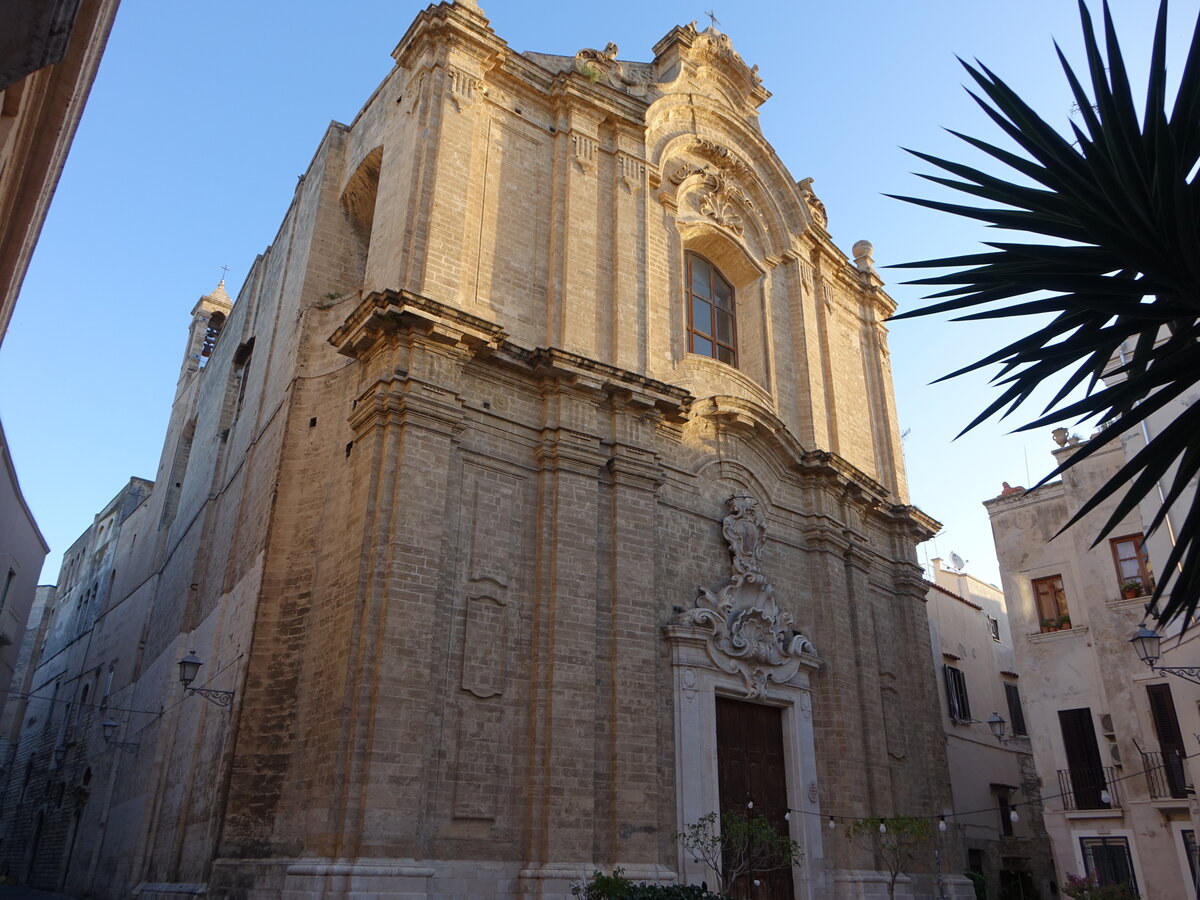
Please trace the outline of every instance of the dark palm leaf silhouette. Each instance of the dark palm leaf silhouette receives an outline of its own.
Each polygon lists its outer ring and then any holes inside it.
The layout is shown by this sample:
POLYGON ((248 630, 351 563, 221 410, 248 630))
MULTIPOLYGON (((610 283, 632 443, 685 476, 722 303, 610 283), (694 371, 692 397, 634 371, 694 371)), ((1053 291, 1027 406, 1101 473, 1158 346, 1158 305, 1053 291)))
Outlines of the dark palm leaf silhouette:
MULTIPOLYGON (((937 302, 894 318, 973 310, 959 321, 1052 313, 1052 319, 1025 336, 946 377, 1000 364, 995 381, 1003 390, 963 431, 998 413, 1007 417, 1050 378, 1063 385, 1037 418, 1017 430, 1028 430, 1068 420, 1102 422, 1099 433, 1046 479, 1056 477, 1184 394, 1200 380, 1200 190, 1195 176, 1200 157, 1200 19, 1196 23, 1173 107, 1168 111, 1166 57, 1167 1, 1159 7, 1144 112, 1139 115, 1108 5, 1104 4, 1103 50, 1087 7, 1080 1, 1091 95, 1056 44, 1058 56, 1075 97, 1082 125, 1071 123, 1073 142, 1048 124, 985 65, 962 63, 981 92, 968 91, 990 117, 1026 154, 1013 153, 974 137, 950 132, 1024 176, 1021 184, 929 154, 908 151, 955 177, 923 175, 928 180, 974 196, 987 205, 975 206, 908 197, 903 200, 1033 236, 1031 243, 986 243, 990 251, 904 264, 913 267, 955 268, 953 272, 910 282, 945 288, 927 298, 937 302), (1080 385, 1087 390, 1083 400, 1066 399, 1080 385)), ((1193 405, 1162 430, 1082 507, 1066 528, 1112 496, 1120 499, 1096 540, 1097 544, 1160 483, 1166 500, 1146 529, 1153 531, 1200 471, 1200 405, 1193 405)), ((1169 597, 1159 621, 1195 611, 1200 594, 1200 504, 1194 498, 1176 528, 1175 543, 1152 600, 1169 597)))

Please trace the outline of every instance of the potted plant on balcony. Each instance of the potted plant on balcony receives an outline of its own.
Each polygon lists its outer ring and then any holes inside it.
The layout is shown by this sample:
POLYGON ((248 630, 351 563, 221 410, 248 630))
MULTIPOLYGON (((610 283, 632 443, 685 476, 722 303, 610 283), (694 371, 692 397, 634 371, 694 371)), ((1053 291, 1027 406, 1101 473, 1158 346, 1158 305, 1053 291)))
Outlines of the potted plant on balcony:
POLYGON ((1057 625, 1060 630, 1070 629, 1072 626, 1070 615, 1062 615, 1057 621, 1057 625))
POLYGON ((1120 587, 1122 595, 1124 599, 1132 599, 1140 596, 1143 592, 1141 581, 1136 579, 1130 579, 1122 582, 1120 587))
POLYGON ((1058 630, 1057 620, 1046 618, 1040 622, 1042 632, 1053 632, 1058 630))

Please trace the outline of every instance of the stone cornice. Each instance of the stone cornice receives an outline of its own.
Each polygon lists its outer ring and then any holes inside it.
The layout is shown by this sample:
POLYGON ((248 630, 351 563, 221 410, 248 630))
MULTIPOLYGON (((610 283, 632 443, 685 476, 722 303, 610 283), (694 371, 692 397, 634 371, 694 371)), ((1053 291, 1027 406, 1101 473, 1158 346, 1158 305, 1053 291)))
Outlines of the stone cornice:
POLYGON ((489 345, 495 347, 503 343, 506 335, 501 327, 481 318, 411 292, 387 290, 367 295, 328 340, 340 353, 361 360, 378 341, 388 334, 406 330, 441 331, 444 337, 479 346, 489 345))
POLYGON ((482 56, 501 56, 509 52, 507 43, 496 35, 486 18, 479 12, 467 9, 463 4, 442 2, 427 8, 419 13, 391 54, 398 65, 404 68, 410 68, 416 55, 422 51, 428 41, 443 42, 454 40, 461 44, 470 45, 482 56))
POLYGON ((694 399, 687 390, 557 348, 540 348, 528 351, 506 341, 502 350, 518 356, 541 377, 568 381, 611 394, 624 391, 629 395, 627 400, 658 408, 668 417, 679 418, 686 414, 694 399))

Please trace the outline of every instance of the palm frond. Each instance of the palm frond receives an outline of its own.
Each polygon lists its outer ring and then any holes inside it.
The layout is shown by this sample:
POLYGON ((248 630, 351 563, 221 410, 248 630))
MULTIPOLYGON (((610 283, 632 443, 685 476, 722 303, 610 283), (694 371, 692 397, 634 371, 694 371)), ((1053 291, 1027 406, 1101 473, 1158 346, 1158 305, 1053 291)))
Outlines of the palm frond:
MULTIPOLYGON (((986 243, 989 250, 902 264, 901 268, 952 269, 908 282, 939 288, 927 306, 897 315, 896 319, 952 312, 960 320, 1051 316, 1025 335, 944 377, 1000 366, 992 380, 1001 391, 963 431, 1022 408, 1048 380, 1060 384, 1051 402, 1019 431, 1065 422, 1104 422, 1103 427, 1045 480, 1056 477, 1182 399, 1200 380, 1200 185, 1194 177, 1200 158, 1200 16, 1196 21, 1176 97, 1168 110, 1166 50, 1167 0, 1159 4, 1143 109, 1139 109, 1107 0, 1099 29, 1083 0, 1079 0, 1086 66, 1082 78, 1056 44, 1055 50, 1079 110, 1079 122, 1067 123, 1069 138, 1046 121, 983 63, 960 61, 974 84, 968 93, 1020 152, 954 131, 950 133, 1023 178, 1022 182, 919 151, 909 153, 946 174, 920 177, 973 199, 965 204, 902 195, 896 199, 1030 236, 1031 240, 986 243), (1069 399, 1082 386, 1084 398, 1069 399)), ((1088 500, 1064 528, 1111 503, 1112 508, 1096 540, 1101 541, 1154 490, 1166 499, 1147 524, 1147 534, 1160 526, 1171 504, 1188 504, 1152 601, 1169 597, 1162 618, 1194 614, 1200 597, 1200 491, 1184 501, 1200 473, 1200 406, 1179 413, 1088 500)))

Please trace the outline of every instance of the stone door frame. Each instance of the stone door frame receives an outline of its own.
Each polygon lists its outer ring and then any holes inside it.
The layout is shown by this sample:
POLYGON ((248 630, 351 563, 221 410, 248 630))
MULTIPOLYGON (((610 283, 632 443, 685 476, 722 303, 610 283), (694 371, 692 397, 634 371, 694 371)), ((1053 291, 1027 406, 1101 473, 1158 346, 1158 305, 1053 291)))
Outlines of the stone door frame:
MULTIPOLYGON (((716 714, 716 696, 748 701, 748 688, 742 677, 722 670, 713 663, 707 648, 708 629, 690 625, 672 624, 665 631, 671 652, 675 737, 676 831, 719 808, 716 714)), ((788 808, 796 811, 790 815, 791 837, 802 846, 802 865, 792 870, 795 900, 813 900, 828 895, 823 889, 825 874, 811 698, 810 673, 821 665, 817 657, 806 654, 795 674, 784 683, 768 682, 764 694, 751 700, 781 708, 788 808)), ((702 863, 697 863, 681 846, 677 848, 677 869, 681 885, 708 881, 711 889, 716 889, 714 874, 702 863)))

